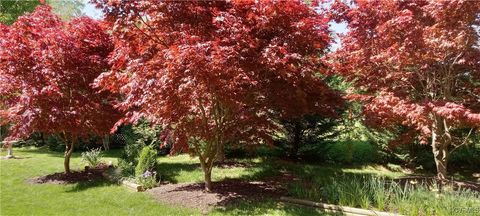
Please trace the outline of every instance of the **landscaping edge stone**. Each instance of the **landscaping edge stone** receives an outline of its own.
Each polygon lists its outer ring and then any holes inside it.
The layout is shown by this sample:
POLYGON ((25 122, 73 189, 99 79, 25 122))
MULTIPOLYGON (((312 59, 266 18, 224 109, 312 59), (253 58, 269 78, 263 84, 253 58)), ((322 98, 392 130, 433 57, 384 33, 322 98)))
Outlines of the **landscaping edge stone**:
POLYGON ((140 185, 133 182, 127 181, 128 180, 123 180, 122 183, 122 185, 126 186, 128 188, 133 190, 137 192, 143 192, 144 190, 144 188, 140 185))
POLYGON ((281 197, 280 200, 285 202, 302 205, 313 207, 316 207, 322 209, 326 212, 338 213, 342 213, 346 215, 357 216, 404 216, 397 213, 391 213, 372 210, 356 208, 336 205, 330 204, 320 203, 307 200, 298 199, 287 197, 281 197))

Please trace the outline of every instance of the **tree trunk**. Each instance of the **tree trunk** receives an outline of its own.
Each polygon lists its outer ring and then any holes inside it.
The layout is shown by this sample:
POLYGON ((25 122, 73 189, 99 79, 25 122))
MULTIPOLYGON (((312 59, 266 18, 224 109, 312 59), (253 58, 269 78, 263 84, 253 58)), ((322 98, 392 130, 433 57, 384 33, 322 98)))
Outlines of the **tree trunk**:
POLYGON ((205 179, 205 191, 210 192, 212 189, 211 173, 211 169, 210 169, 204 173, 205 179))
POLYGON ((436 116, 433 126, 431 144, 437 171, 437 176, 439 180, 445 180, 447 177, 448 150, 448 147, 450 143, 450 139, 448 139, 448 131, 445 130, 445 125, 442 124, 444 120, 440 117, 436 116))
POLYGON ((210 166, 209 168, 208 166, 205 162, 201 162, 202 171, 204 172, 205 191, 210 192, 212 188, 211 173, 212 167, 210 166))
POLYGON ((70 173, 70 159, 73 152, 74 147, 74 143, 73 141, 69 143, 71 144, 66 144, 66 149, 64 155, 64 165, 65 173, 70 173))
POLYGON ((13 143, 9 143, 8 145, 6 158, 14 158, 13 151, 13 143))
POLYGON ((41 141, 43 146, 46 145, 46 142, 44 133, 40 133, 41 141))
POLYGON ((222 144, 221 143, 218 147, 218 149, 216 157, 216 161, 221 164, 222 163, 225 161, 225 148, 224 150, 225 146, 222 144))
POLYGON ((108 151, 110 146, 110 142, 109 135, 105 135, 102 140, 102 143, 105 151, 108 151))
POLYGON ((300 120, 294 120, 294 127, 293 136, 291 142, 292 147, 290 151, 290 157, 293 159, 298 159, 298 152, 300 147, 302 131, 300 120))

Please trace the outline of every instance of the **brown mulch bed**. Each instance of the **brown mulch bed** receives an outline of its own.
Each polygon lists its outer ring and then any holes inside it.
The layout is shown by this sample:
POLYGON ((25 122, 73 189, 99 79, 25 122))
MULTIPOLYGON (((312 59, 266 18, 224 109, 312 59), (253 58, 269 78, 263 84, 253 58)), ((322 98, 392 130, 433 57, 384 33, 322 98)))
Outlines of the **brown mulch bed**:
MULTIPOLYGON (((436 178, 437 177, 415 176, 408 176, 406 177, 399 178, 394 180, 402 185, 408 184, 415 185, 422 185, 430 187, 434 185, 435 183, 439 183, 441 181, 436 178)), ((443 183, 443 187, 450 187, 454 189, 455 190, 457 190, 461 188, 466 189, 468 189, 480 192, 480 184, 478 183, 473 182, 469 181, 451 180, 444 180, 443 183)))
POLYGON ((289 174, 267 179, 263 181, 251 181, 251 182, 235 179, 230 179, 212 183, 212 192, 204 192, 204 183, 165 184, 159 187, 147 190, 147 193, 152 194, 155 199, 161 202, 191 208, 195 208, 200 210, 204 213, 206 213, 216 206, 225 206, 233 202, 240 200, 256 201, 268 198, 279 198, 287 193, 285 186, 287 181, 293 177, 289 174))
POLYGON ((53 184, 70 184, 80 182, 90 182, 107 179, 105 173, 109 168, 109 166, 105 164, 100 164, 99 166, 85 170, 81 171, 74 171, 68 174, 63 172, 51 174, 44 176, 35 177, 28 180, 29 183, 36 184, 42 184, 46 183, 53 184))

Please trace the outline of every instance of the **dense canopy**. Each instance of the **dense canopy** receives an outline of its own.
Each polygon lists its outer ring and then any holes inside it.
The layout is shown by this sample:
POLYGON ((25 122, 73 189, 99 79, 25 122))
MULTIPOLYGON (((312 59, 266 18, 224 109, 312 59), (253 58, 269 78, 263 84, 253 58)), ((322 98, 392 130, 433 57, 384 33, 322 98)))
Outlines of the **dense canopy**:
POLYGON ((34 132, 60 135, 68 145, 72 142, 76 142, 78 138, 85 138, 91 135, 106 135, 120 115, 112 105, 111 100, 115 99, 108 93, 100 93, 92 85, 94 80, 103 72, 108 71, 109 67, 107 58, 112 49, 109 35, 105 33, 100 22, 84 17, 79 18, 67 23, 62 21, 56 16, 51 13, 51 8, 47 6, 40 6, 32 13, 21 17, 11 26, 0 25, 0 82, 1 104, 0 117, 2 121, 10 123, 11 127, 8 139, 25 138, 34 132))
POLYGON ((355 82, 358 88, 364 94, 351 96, 365 101, 365 115, 369 124, 378 128, 401 131, 402 135, 395 141, 400 142, 412 142, 415 137, 423 143, 431 141, 441 178, 446 175, 446 163, 450 146, 465 144, 465 133, 457 138, 454 129, 477 128, 480 124, 480 53, 479 44, 480 4, 476 1, 454 0, 456 1, 358 1, 352 6, 337 1, 333 6, 333 16, 339 21, 347 21, 349 32, 342 39, 342 48, 335 53, 333 58, 334 70, 340 74, 355 82), (400 124, 406 128, 399 129, 400 124))
POLYGON ((174 151, 191 149, 205 159, 207 167, 213 163, 215 155, 207 155, 222 148, 225 143, 233 142, 251 145, 269 141, 276 124, 271 119, 277 117, 299 116, 309 113, 317 113, 330 116, 336 114, 336 108, 342 104, 341 97, 323 82, 320 75, 326 71, 321 56, 325 54, 331 41, 326 18, 301 1, 197 1, 185 2, 145 1, 97 1, 104 11, 112 29, 115 47, 111 61, 113 69, 99 77, 97 84, 105 89, 126 96, 118 106, 127 113, 127 121, 134 122, 143 116, 158 124, 170 129, 175 140, 174 151), (201 150, 204 141, 209 146, 201 150))

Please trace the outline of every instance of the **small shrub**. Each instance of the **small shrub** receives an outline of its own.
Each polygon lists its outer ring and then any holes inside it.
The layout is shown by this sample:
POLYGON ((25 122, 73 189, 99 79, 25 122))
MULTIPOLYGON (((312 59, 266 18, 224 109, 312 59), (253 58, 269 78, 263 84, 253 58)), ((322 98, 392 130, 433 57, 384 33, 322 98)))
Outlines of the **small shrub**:
POLYGON ((144 188, 152 188, 158 185, 157 177, 157 173, 155 171, 153 172, 147 170, 141 175, 137 176, 136 180, 137 184, 141 185, 144 188))
POLYGON ((156 163, 157 155, 157 151, 155 150, 150 146, 145 146, 140 153, 137 166, 136 165, 135 172, 135 176, 139 176, 143 175, 146 171, 153 171, 156 169, 157 161, 156 163))
POLYGON ((169 153, 171 145, 168 141, 167 144, 160 147, 162 144, 158 138, 162 129, 158 126, 152 126, 145 120, 141 120, 135 125, 130 125, 124 126, 120 129, 119 134, 113 136, 113 143, 120 143, 116 145, 124 145, 124 148, 120 157, 118 161, 118 165, 121 170, 124 177, 134 177, 138 175, 135 171, 138 164, 141 150, 148 146, 152 147, 150 148, 157 151, 157 155, 165 155, 169 153))
POLYGON ((86 163, 89 167, 94 167, 98 166, 101 162, 101 151, 99 147, 98 149, 94 149, 82 153, 82 162, 86 163))
POLYGON ((144 143, 138 142, 128 142, 124 147, 122 154, 118 161, 118 165, 122 172, 122 175, 126 177, 130 177, 135 176, 135 167, 137 166, 140 152, 145 146, 144 143))

